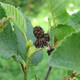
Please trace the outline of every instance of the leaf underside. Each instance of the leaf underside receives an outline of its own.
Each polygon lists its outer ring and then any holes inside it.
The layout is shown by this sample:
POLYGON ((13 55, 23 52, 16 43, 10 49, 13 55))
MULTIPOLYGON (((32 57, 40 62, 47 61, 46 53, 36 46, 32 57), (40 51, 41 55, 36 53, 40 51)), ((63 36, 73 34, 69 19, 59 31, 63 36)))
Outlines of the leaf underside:
POLYGON ((27 55, 26 51, 26 47, 25 49, 26 43, 25 38, 24 37, 20 31, 15 25, 14 28, 14 32, 16 33, 18 45, 18 52, 25 61, 26 61, 26 53, 27 55))
POLYGON ((43 54, 43 50, 41 50, 37 52, 33 55, 32 56, 30 60, 31 60, 30 66, 31 65, 36 65, 41 61, 43 57, 42 52, 43 54))
POLYGON ((26 21, 26 27, 27 25, 26 29, 27 27, 26 31, 26 35, 28 40, 32 40, 34 42, 36 40, 34 35, 33 32, 33 27, 29 19, 25 16, 24 17, 26 21))

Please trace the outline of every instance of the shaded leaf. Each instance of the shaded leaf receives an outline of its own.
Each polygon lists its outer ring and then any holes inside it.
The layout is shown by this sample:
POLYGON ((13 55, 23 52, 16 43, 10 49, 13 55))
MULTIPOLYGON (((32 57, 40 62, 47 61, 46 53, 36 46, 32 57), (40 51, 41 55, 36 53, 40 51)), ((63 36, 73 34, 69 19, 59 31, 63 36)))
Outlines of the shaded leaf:
POLYGON ((25 17, 27 29, 26 30, 26 35, 28 40, 32 40, 34 42, 36 40, 34 35, 33 32, 33 27, 29 19, 25 16, 23 17, 25 17))
POLYGON ((0 55, 4 57, 5 58, 9 58, 13 56, 13 55, 17 55, 18 49, 18 48, 17 44, 18 46, 17 42, 17 38, 14 32, 13 30, 12 32, 11 25, 9 24, 4 28, 3 32, 0 33, 0 55))
POLYGON ((6 17, 5 11, 0 4, 0 19, 3 19, 1 18, 6 17))
POLYGON ((25 61, 26 61, 26 53, 27 55, 26 50, 26 42, 24 37, 18 28, 14 26, 14 30, 16 34, 17 38, 18 46, 18 51, 20 52, 18 52, 25 61))
POLYGON ((43 54, 43 50, 41 50, 32 55, 31 60, 30 58, 31 62, 30 65, 36 65, 41 61, 43 57, 42 52, 43 54))

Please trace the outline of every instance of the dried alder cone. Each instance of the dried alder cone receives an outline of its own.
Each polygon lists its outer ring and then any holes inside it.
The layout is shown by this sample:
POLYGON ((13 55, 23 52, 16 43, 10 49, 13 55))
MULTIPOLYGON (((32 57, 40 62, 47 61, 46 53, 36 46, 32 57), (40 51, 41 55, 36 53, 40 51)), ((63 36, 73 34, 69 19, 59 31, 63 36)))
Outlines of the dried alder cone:
POLYGON ((42 39, 37 39, 34 43, 34 44, 36 48, 43 47, 47 45, 46 39, 44 38, 40 38, 42 39))
POLYGON ((46 34, 44 34, 44 36, 46 40, 46 41, 50 41, 50 38, 48 33, 46 34))
POLYGON ((34 43, 35 47, 37 48, 47 46, 47 41, 50 41, 49 34, 48 33, 46 34, 45 35, 43 29, 39 26, 35 26, 37 27, 33 28, 33 32, 35 36, 37 39, 34 43))
POLYGON ((35 36, 37 39, 42 38, 44 37, 44 33, 43 29, 39 26, 35 26, 37 27, 33 28, 33 32, 35 36))

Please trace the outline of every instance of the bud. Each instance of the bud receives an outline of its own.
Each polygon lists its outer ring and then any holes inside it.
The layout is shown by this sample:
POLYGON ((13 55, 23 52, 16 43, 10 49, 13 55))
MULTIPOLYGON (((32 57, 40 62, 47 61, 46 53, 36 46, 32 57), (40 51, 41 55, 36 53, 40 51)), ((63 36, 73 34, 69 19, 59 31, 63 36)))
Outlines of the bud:
POLYGON ((30 40, 26 43, 26 50, 28 51, 31 46, 33 42, 30 40))

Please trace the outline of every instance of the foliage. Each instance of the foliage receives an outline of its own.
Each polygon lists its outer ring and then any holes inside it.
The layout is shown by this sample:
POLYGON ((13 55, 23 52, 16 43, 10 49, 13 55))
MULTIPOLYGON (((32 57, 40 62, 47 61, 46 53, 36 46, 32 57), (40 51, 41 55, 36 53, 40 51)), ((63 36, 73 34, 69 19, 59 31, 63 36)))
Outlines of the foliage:
POLYGON ((52 66, 64 68, 71 70, 75 70, 79 72, 80 72, 79 65, 80 67, 79 61, 80 57, 79 59, 80 53, 80 49, 79 51, 80 45, 79 47, 80 43, 79 41, 80 37, 80 32, 74 32, 74 33, 66 37, 59 45, 52 53, 51 58, 49 62, 50 65, 52 66))
POLYGON ((67 23, 68 24, 73 26, 78 30, 80 26, 80 11, 76 13, 75 13, 72 15, 71 16, 67 23))
POLYGON ((49 0, 50 9, 52 16, 54 28, 57 24, 62 24, 66 22, 67 19, 68 21, 69 16, 66 10, 66 6, 67 0, 49 0), (64 16, 63 18, 61 17, 64 16))
MULTIPOLYGON (((34 67, 31 66, 36 65, 41 61, 43 57, 42 53, 47 51, 47 54, 49 50, 47 46, 45 46, 41 48, 37 48, 34 46, 35 36, 33 34, 33 26, 28 18, 21 12, 16 8, 13 6, 9 4, 7 4, 0 2, 0 22, 0 55, 5 58, 10 59, 8 58, 13 58, 13 59, 21 64, 22 69, 24 73, 24 80, 27 80, 28 78, 27 74, 28 75, 30 75, 29 69, 34 67), (46 49, 44 48, 47 47, 46 49)), ((79 72, 80 74, 80 70, 79 68, 80 64, 79 60, 80 61, 79 57, 80 55, 80 49, 79 51, 80 46, 79 37, 80 39, 79 20, 80 12, 76 13, 78 14, 73 14, 71 17, 67 12, 66 8, 67 2, 67 0, 49 0, 49 8, 50 6, 51 17, 49 14, 49 30, 48 30, 50 37, 50 42, 47 44, 51 46, 49 48, 53 50, 51 55, 50 56, 50 57, 47 56, 48 59, 49 57, 49 61, 48 66, 56 67, 65 69, 70 70, 74 70, 79 72), (55 38, 56 40, 56 41, 54 40, 55 38)), ((75 77, 74 76, 70 76, 70 74, 68 74, 68 77, 72 78, 77 78, 77 74, 75 77)), ((39 79, 37 75, 35 74, 33 75, 36 75, 36 79, 39 79)), ((48 60, 47 58, 46 63, 47 65, 48 60)), ((32 0, 29 1, 33 2, 32 0)), ((20 3, 19 5, 21 5, 20 3)), ((36 68, 35 66, 34 68, 36 68)))
POLYGON ((71 26, 67 25, 59 25, 55 28, 54 29, 53 31, 55 36, 57 40, 63 40, 65 37, 66 36, 75 31, 75 28, 71 26))

